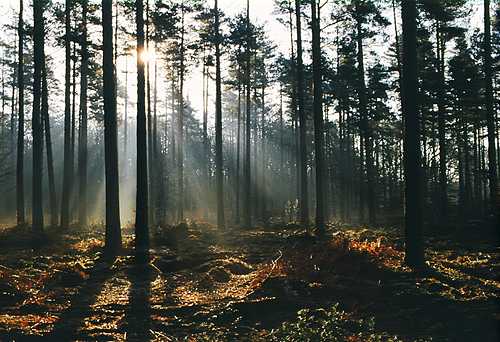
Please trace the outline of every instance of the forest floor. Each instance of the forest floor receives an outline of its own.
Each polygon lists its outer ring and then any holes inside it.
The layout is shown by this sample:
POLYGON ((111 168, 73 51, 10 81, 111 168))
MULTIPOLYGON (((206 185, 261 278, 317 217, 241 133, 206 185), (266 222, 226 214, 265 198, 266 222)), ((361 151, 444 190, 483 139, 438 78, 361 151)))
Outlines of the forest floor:
POLYGON ((210 225, 193 223, 188 227, 168 227, 155 232, 149 260, 134 257, 131 228, 124 230, 124 251, 112 261, 102 255, 103 227, 91 227, 83 231, 74 228, 64 231, 49 229, 42 240, 34 241, 28 228, 6 228, 0 231, 0 341, 67 341, 71 340, 90 341, 124 340, 131 341, 351 341, 498 341, 500 282, 500 249, 491 234, 474 229, 427 239, 428 270, 416 274, 403 265, 402 235, 395 229, 366 229, 359 227, 331 226, 325 239, 312 238, 293 225, 276 225, 270 228, 232 229, 220 232, 210 225))

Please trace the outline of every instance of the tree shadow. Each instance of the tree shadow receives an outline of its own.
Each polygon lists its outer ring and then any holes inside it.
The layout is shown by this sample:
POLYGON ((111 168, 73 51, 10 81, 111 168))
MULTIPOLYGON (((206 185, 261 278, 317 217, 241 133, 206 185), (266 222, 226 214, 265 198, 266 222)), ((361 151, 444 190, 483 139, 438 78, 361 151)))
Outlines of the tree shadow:
POLYGON ((143 252, 136 252, 132 266, 127 270, 127 276, 130 281, 129 296, 129 304, 125 313, 125 319, 126 341, 147 341, 151 340, 151 305, 150 301, 151 295, 151 284, 154 277, 154 273, 149 263, 150 256, 148 251, 143 252))
POLYGON ((116 257, 103 254, 95 263, 91 270, 88 277, 81 286, 77 294, 74 295, 71 301, 71 305, 59 315, 59 319, 52 329, 51 333, 43 338, 50 341, 60 341, 78 338, 81 333, 78 331, 86 317, 90 316, 92 312, 92 306, 96 301, 97 297, 101 293, 104 283, 113 276, 114 272, 111 267, 116 259, 116 257))

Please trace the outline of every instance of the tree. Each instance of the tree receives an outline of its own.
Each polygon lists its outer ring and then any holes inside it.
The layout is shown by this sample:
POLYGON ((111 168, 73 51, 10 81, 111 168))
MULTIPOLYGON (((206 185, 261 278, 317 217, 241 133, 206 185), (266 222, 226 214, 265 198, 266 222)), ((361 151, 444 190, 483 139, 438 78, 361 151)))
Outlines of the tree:
POLYGON ((112 10, 112 0, 102 0, 103 51, 103 76, 104 114, 105 153, 106 201, 106 233, 105 246, 106 250, 113 253, 121 248, 120 208, 119 207, 119 186, 118 163, 117 128, 115 86, 113 55, 113 33, 112 10))
POLYGON ((81 87, 80 94, 79 132, 78 141, 78 165, 79 187, 78 205, 79 209, 79 222, 80 226, 87 226, 87 184, 88 142, 87 132, 88 128, 87 98, 88 78, 88 62, 89 58, 87 30, 87 19, 88 5, 87 1, 83 1, 82 6, 82 25, 81 48, 81 68, 80 75, 81 79, 80 86, 81 87))
POLYGON ((437 58, 436 63, 437 78, 439 83, 437 89, 437 103, 438 111, 437 116, 439 152, 439 183, 438 194, 439 220, 441 224, 446 223, 449 217, 448 178, 448 169, 447 165, 449 157, 448 149, 446 141, 446 135, 448 120, 448 115, 446 105, 446 78, 445 61, 446 43, 463 30, 452 24, 457 18, 463 15, 462 11, 466 0, 444 0, 440 1, 424 0, 422 3, 423 8, 435 22, 436 37, 435 46, 437 58))
POLYGON ((49 201, 51 224, 52 227, 57 226, 58 221, 57 202, 57 198, 55 185, 54 162, 52 143, 51 131, 49 113, 48 95, 47 66, 46 58, 44 49, 43 54, 42 76, 41 105, 41 115, 45 132, 47 160, 47 171, 49 187, 49 201))
POLYGON ((305 227, 309 225, 308 187, 307 176, 307 156, 306 135, 307 133, 305 108, 304 99, 304 70, 302 52, 301 6, 299 0, 295 0, 296 29, 297 51, 296 61, 297 85, 297 100, 300 131, 299 135, 300 151, 300 196, 299 200, 300 220, 301 225, 305 227))
POLYGON ((313 68, 314 90, 314 126, 315 148, 316 176, 316 229, 318 233, 323 234, 325 229, 325 216, 324 211, 325 207, 324 198, 324 131, 323 113, 322 74, 322 65, 320 27, 320 5, 315 0, 311 0, 313 51, 313 68))
MULTIPOLYGON (((360 122, 360 128, 364 145, 364 160, 366 164, 366 188, 362 184, 361 200, 364 201, 365 189, 368 209, 368 222, 372 225, 376 223, 376 214, 377 206, 376 199, 374 158, 373 151, 373 135, 371 121, 368 116, 367 107, 366 81, 365 80, 364 39, 374 35, 373 30, 363 27, 369 24, 376 26, 388 26, 387 20, 381 15, 380 10, 372 1, 354 0, 354 12, 353 14, 356 26, 357 57, 358 69, 358 94, 360 122)), ((361 214, 364 212, 363 205, 360 205, 361 214)))
POLYGON ((496 156, 495 131, 495 115, 493 93, 493 86, 492 59, 491 36, 490 0, 484 0, 484 72, 485 76, 486 115, 488 135, 488 166, 490 206, 491 206, 490 210, 494 213, 498 204, 498 185, 496 156))
POLYGON ((25 222, 25 212, 24 189, 24 60, 23 48, 24 40, 23 4, 23 0, 19 0, 20 7, 19 12, 18 35, 18 74, 17 78, 18 82, 18 103, 19 107, 18 116, 17 154, 16 186, 17 210, 17 224, 22 226, 25 222))
POLYGON ((217 224, 220 229, 225 227, 223 192, 223 167, 222 144, 222 111, 221 88, 221 70, 220 55, 221 57, 220 46, 221 40, 219 16, 218 1, 215 0, 214 8, 215 22, 215 46, 216 68, 216 116, 215 120, 216 140, 216 176, 217 198, 217 224))
POLYGON ((67 228, 69 224, 70 211, 70 200, 72 188, 72 175, 73 171, 72 167, 71 142, 71 90, 70 88, 71 84, 70 76, 71 72, 71 19, 72 0, 65 0, 65 34, 64 38, 65 50, 65 95, 64 126, 64 153, 63 180, 61 206, 61 228, 67 228))
POLYGON ((251 227, 250 201, 251 195, 250 191, 251 179, 251 160, 250 156, 251 140, 251 80, 250 72, 251 50, 250 51, 251 43, 250 18, 250 14, 249 0, 247 0, 246 15, 246 20, 247 24, 246 31, 246 55, 245 72, 246 102, 245 133, 245 151, 244 174, 244 186, 243 209, 243 222, 246 227, 251 227))
POLYGON ((142 249, 146 249, 149 245, 148 212, 148 181, 147 158, 147 140, 146 123, 145 100, 145 68, 144 61, 141 56, 144 52, 144 16, 143 18, 144 6, 142 0, 136 0, 136 23, 137 45, 136 49, 137 59, 137 176, 136 201, 135 242, 137 248, 142 249))
POLYGON ((402 1, 403 39, 402 76, 402 108, 405 119, 405 130, 404 134, 405 140, 405 240, 405 260, 408 265, 412 267, 420 267, 424 266, 423 244, 421 231, 423 222, 422 217, 421 161, 420 138, 420 125, 418 113, 417 96, 417 82, 416 19, 417 15, 416 4, 416 0, 402 1))
POLYGON ((35 1, 33 6, 34 22, 34 30, 33 34, 34 40, 34 69, 33 92, 32 127, 33 141, 33 153, 32 208, 32 227, 35 232, 42 232, 44 223, 43 210, 42 178, 43 170, 43 130, 40 105, 41 103, 41 84, 43 63, 44 27, 44 20, 43 16, 44 6, 44 1, 35 1))

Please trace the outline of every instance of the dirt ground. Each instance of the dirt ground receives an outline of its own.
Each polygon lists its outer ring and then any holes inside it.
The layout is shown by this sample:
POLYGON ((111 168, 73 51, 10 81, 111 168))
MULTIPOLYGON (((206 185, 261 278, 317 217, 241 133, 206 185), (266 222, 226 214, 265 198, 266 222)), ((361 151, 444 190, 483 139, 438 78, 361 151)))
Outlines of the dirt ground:
POLYGON ((339 303, 342 320, 374 320, 373 331, 347 333, 343 340, 355 341, 498 341, 500 281, 500 250, 489 234, 474 232, 446 234, 426 241, 429 269, 416 274, 404 266, 401 234, 395 229, 374 230, 357 227, 331 226, 326 238, 318 239, 302 232, 294 225, 275 225, 269 228, 239 229, 235 228, 220 232, 208 224, 194 223, 188 226, 156 228, 149 256, 134 256, 131 228, 124 230, 124 249, 122 254, 111 260, 102 255, 103 227, 91 227, 83 231, 73 228, 67 231, 50 228, 43 237, 33 237, 28 228, 4 228, 0 233, 0 341, 109 341, 261 341, 276 340, 275 332, 286 323, 296 322, 298 310, 327 310, 339 303))

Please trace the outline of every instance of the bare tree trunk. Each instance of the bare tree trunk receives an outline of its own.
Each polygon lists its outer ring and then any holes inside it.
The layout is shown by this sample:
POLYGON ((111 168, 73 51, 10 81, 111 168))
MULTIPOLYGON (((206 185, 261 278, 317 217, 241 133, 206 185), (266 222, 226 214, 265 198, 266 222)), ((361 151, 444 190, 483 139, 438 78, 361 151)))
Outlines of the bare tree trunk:
POLYGON ((69 222, 69 205, 71 189, 71 180, 73 171, 71 168, 71 117, 71 88, 70 90, 71 83, 70 79, 71 69, 71 48, 70 44, 71 26, 71 0, 66 0, 65 3, 65 103, 64 126, 64 155, 62 196, 61 207, 61 228, 68 228, 69 222))
POLYGON ((300 214, 300 221, 302 226, 308 227, 309 223, 308 189, 307 172, 307 149, 306 144, 307 124, 304 106, 304 69, 302 57, 301 20, 300 0, 295 0, 296 29, 297 33, 297 68, 296 72, 297 78, 297 93, 298 113, 300 129, 300 196, 299 200, 300 214))
MULTIPOLYGON (((367 109, 367 101, 364 62, 362 27, 361 18, 356 18, 357 34, 357 42, 358 48, 357 55, 359 84, 358 87, 359 105, 361 120, 361 130, 364 140, 364 146, 366 169, 366 199, 368 206, 368 220, 370 224, 374 225, 376 221, 375 181, 373 154, 373 143, 372 134, 369 121, 367 109)), ((357 16, 361 15, 358 9, 356 9, 357 16)))
POLYGON ((145 101, 145 68, 143 60, 141 58, 141 54, 144 50, 144 21, 143 14, 144 8, 142 0, 136 0, 137 51, 137 180, 136 203, 136 212, 135 233, 136 237, 135 244, 137 248, 142 250, 148 248, 149 244, 148 213, 148 181, 147 158, 147 139, 146 124, 145 101))
POLYGON ((49 201, 51 222, 51 226, 55 227, 58 223, 57 198, 55 184, 53 154, 51 134, 49 113, 48 96, 47 74, 46 70, 45 53, 44 51, 44 62, 42 66, 42 77, 41 110, 41 115, 45 131, 48 176, 49 190, 49 201))
POLYGON ((20 7, 19 12, 18 35, 19 42, 18 47, 18 103, 19 107, 18 116, 17 152, 16 183, 17 222, 18 225, 25 225, 25 212, 24 189, 24 60, 23 56, 24 33, 23 10, 23 0, 19 0, 20 7))
POLYGON ((406 191, 405 198, 405 236, 406 240, 405 247, 405 261, 410 267, 417 268, 424 266, 424 258, 422 232, 422 227, 423 223, 422 214, 423 190, 422 192, 420 133, 420 123, 418 114, 417 95, 418 90, 417 81, 417 53, 416 48, 417 44, 416 31, 417 30, 416 21, 417 13, 415 0, 402 1, 403 35, 403 52, 402 105, 405 122, 405 178, 406 191))
POLYGON ((246 87, 246 105, 245 150, 244 177, 244 190, 243 221, 246 228, 251 226, 250 202, 251 196, 250 192, 251 182, 251 160, 250 156, 251 142, 251 129, 250 125, 251 105, 251 95, 250 72, 250 63, 251 53, 250 48, 251 38, 250 25, 249 4, 249 0, 247 0, 246 20, 247 20, 246 31, 246 45, 247 43, 246 54, 245 79, 246 87))
POLYGON ((219 25, 219 18, 218 1, 215 0, 214 10, 215 14, 215 29, 216 41, 215 45, 216 65, 216 107, 215 114, 216 116, 215 121, 216 147, 215 151, 216 163, 216 177, 217 199, 217 224, 219 229, 225 228, 223 185, 223 175, 222 126, 222 107, 221 88, 220 43, 221 39, 219 25))
POLYGON ((496 160, 495 129, 495 115, 493 93, 493 86, 492 79, 493 75, 492 68, 491 30, 490 7, 490 0, 484 0, 484 69, 486 85, 486 101, 488 145, 488 166, 490 206, 490 212, 499 214, 497 209, 500 204, 498 201, 499 196, 498 189, 497 166, 496 160))
POLYGON ((177 161, 178 165, 178 195, 179 199, 178 206, 178 221, 182 223, 184 220, 184 148, 184 84, 185 64, 184 66, 185 45, 185 9, 183 3, 181 7, 182 15, 181 24, 180 69, 179 99, 178 122, 178 157, 177 161))
POLYGON ((116 253, 121 247, 122 242, 121 237, 120 216, 119 195, 118 151, 117 136, 116 98, 113 56, 113 34, 112 11, 112 0, 102 0, 103 50, 103 83, 104 105, 104 126, 105 148, 106 204, 106 228, 105 247, 108 252, 112 254, 116 253))
POLYGON ((43 3, 40 1, 35 1, 33 6, 34 12, 34 68, 33 93, 33 107, 32 120, 33 142, 33 167, 32 212, 32 224, 34 232, 42 232, 44 223, 43 210, 42 182, 43 168, 43 130, 40 107, 41 99, 41 85, 43 58, 44 32, 43 3))
POLYGON ((78 166, 79 188, 79 196, 78 200, 79 212, 79 222, 80 226, 87 226, 87 161, 88 157, 87 144, 88 119, 87 114, 87 100, 88 66, 87 29, 87 12, 88 6, 87 2, 82 2, 82 9, 83 20, 82 24, 83 28, 82 34, 81 58, 81 74, 80 107, 80 116, 78 146, 78 166))
POLYGON ((441 224, 445 224, 448 217, 448 203, 447 180, 447 156, 446 137, 445 100, 445 69, 444 71, 445 65, 445 48, 444 39, 441 30, 441 26, 438 21, 436 26, 437 50, 437 61, 438 65, 437 68, 439 76, 438 99, 438 130, 439 152, 439 188, 438 192, 439 214, 440 215, 439 219, 441 224))
POLYGON ((154 214, 156 210, 155 205, 155 195, 154 184, 155 176, 153 171, 154 169, 153 146, 152 118, 151 103, 151 84, 150 59, 151 55, 150 46, 150 17, 149 0, 146 0, 146 44, 145 51, 147 52, 146 69, 146 88, 147 110, 147 135, 148 167, 149 207, 149 222, 154 226, 155 222, 154 218, 154 214))
POLYGON ((323 106, 322 77, 321 47, 320 26, 320 6, 315 0, 311 0, 312 25, 313 65, 314 97, 314 126, 315 148, 316 174, 316 229, 319 234, 324 234, 325 228, 325 215, 324 211, 325 207, 324 192, 324 170, 325 166, 324 159, 324 131, 323 106))

